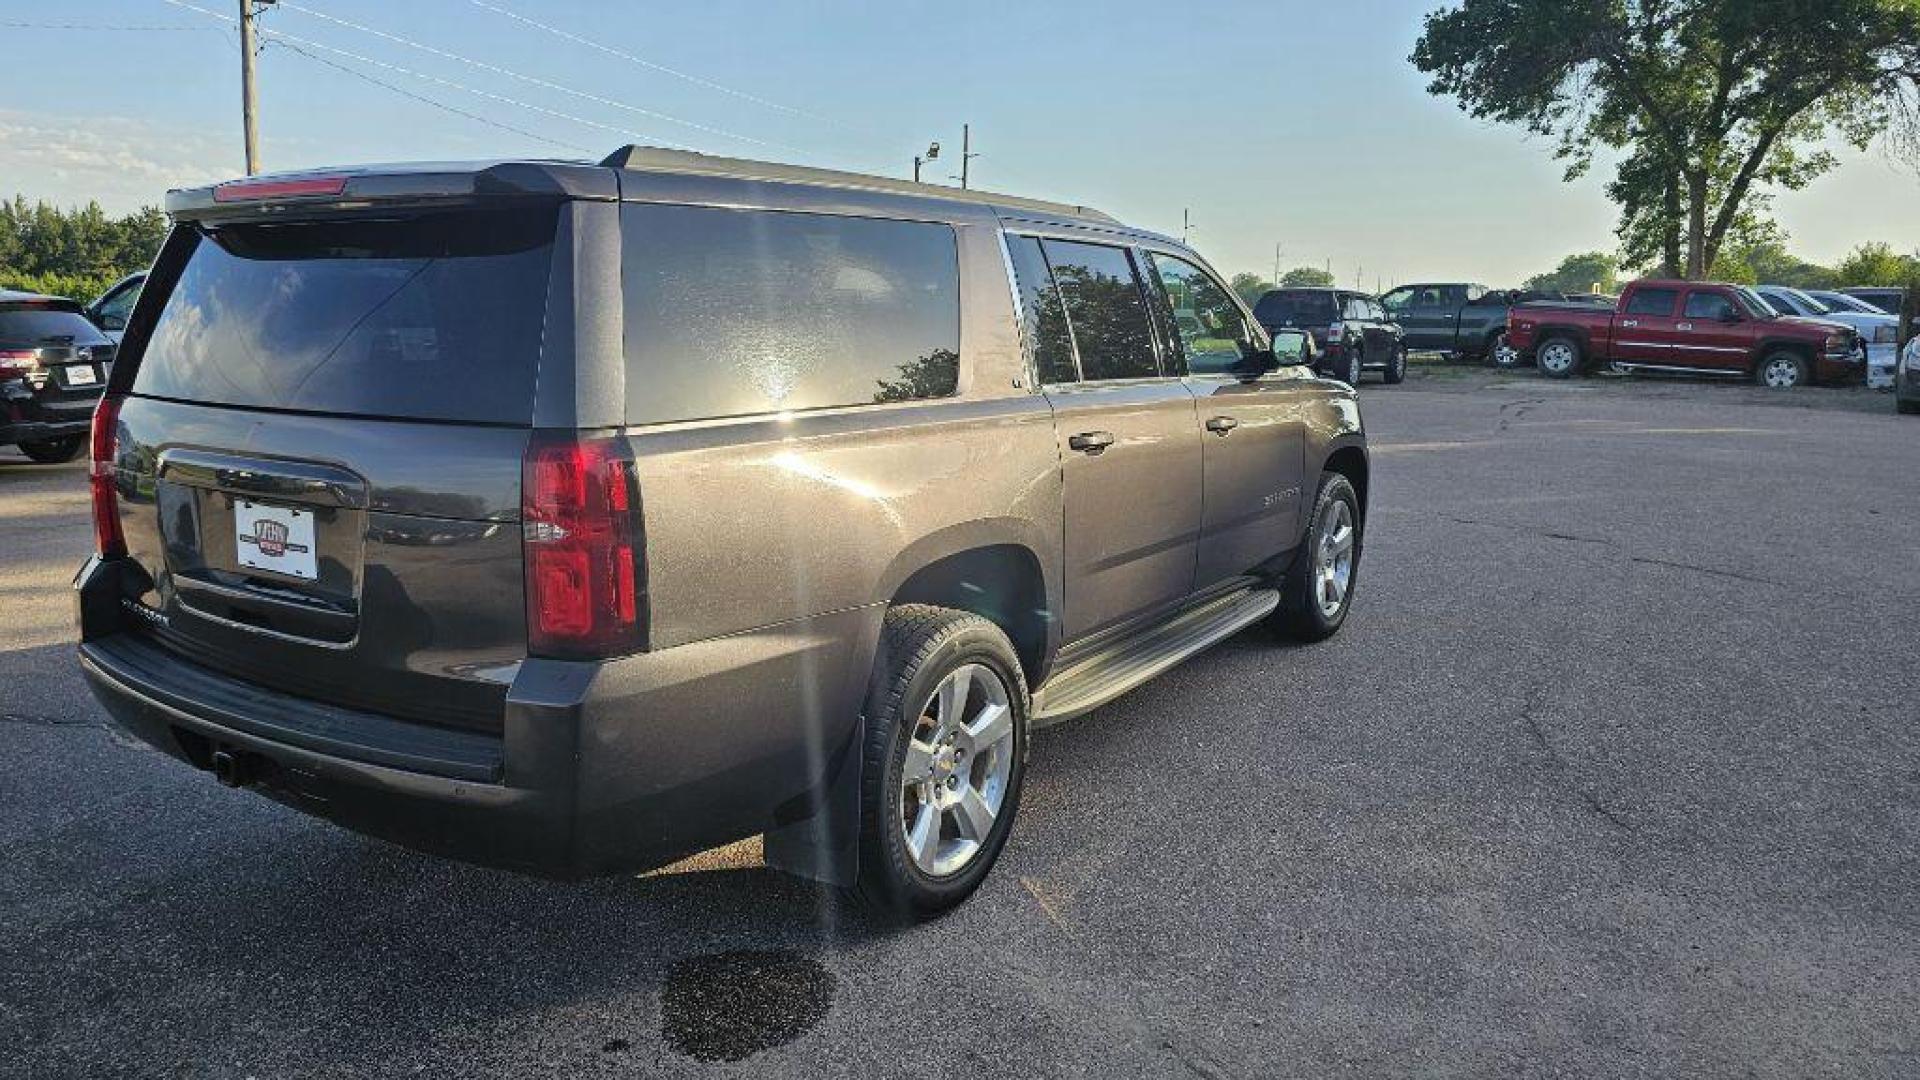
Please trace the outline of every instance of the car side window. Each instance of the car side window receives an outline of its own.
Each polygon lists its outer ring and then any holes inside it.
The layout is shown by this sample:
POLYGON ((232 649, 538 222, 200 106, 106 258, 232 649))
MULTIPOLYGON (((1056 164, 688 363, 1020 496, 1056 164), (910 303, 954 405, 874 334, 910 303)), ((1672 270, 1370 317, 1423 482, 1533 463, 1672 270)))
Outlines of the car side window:
POLYGON ((1389 316, 1380 302, 1371 298, 1365 300, 1369 315, 1375 321, 1388 321, 1389 316))
POLYGON ((120 331, 125 329, 133 306, 137 301, 140 291, 138 284, 123 287, 111 295, 94 310, 99 323, 105 330, 120 331))
POLYGON ((1064 308, 1039 240, 1033 237, 1008 234, 1006 240, 1019 297, 1022 336, 1042 385, 1078 382, 1079 372, 1075 361, 1072 338, 1064 308))
POLYGON ((1343 318, 1348 320, 1361 321, 1367 320, 1370 315, 1365 298, 1355 295, 1350 295, 1344 298, 1343 313, 1343 318))
POLYGON ((1148 257, 1171 310, 1170 319, 1188 371, 1194 374, 1218 374, 1235 371, 1256 348, 1245 320, 1228 290, 1198 267, 1180 258, 1154 253, 1148 257))
POLYGON ((1397 312, 1410 306, 1415 292, 1413 288, 1404 286, 1389 291, 1381 299, 1387 311, 1397 312))
POLYGON ((1695 291, 1688 295, 1682 317, 1689 319, 1716 320, 1728 318, 1735 314, 1735 307, 1725 296, 1715 292, 1695 291))
POLYGON ((1659 288, 1638 289, 1627 303, 1623 314, 1655 316, 1672 316, 1678 297, 1678 290, 1659 288))
POLYGON ((1041 242, 1064 306, 1079 360, 1081 377, 1088 382, 1158 376, 1159 372, 1143 291, 1128 250, 1114 246, 1048 239, 1041 242))

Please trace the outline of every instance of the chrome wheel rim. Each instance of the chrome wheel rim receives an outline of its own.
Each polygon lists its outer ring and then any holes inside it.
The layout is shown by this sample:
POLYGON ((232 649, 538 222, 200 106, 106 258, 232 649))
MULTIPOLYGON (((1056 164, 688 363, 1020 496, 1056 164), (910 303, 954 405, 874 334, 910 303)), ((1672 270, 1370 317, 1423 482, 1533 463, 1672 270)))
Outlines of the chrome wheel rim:
POLYGON ((1574 361, 1574 354, 1571 346, 1560 342, 1556 342, 1545 347, 1540 353, 1540 364, 1546 370, 1557 373, 1570 370, 1574 361))
POLYGON ((981 852, 1004 806, 1015 754, 1014 719, 1007 686, 991 668, 980 664, 966 664, 949 673, 921 706, 911 730, 902 770, 897 817, 908 854, 919 871, 934 877, 947 877, 967 867, 981 852))
POLYGON ((1493 352, 1495 364, 1499 367, 1511 367, 1516 366, 1518 356, 1517 352, 1510 344, 1506 336, 1502 335, 1497 339, 1493 352))
POLYGON ((1768 362, 1764 375, 1766 385, 1775 388, 1785 388, 1795 386, 1799 380, 1798 364, 1793 359, 1786 357, 1776 357, 1768 362))
POLYGON ((1352 578, 1356 534, 1352 510, 1345 501, 1335 501, 1323 519, 1314 559, 1314 596, 1323 615, 1330 619, 1338 615, 1346 601, 1352 578))

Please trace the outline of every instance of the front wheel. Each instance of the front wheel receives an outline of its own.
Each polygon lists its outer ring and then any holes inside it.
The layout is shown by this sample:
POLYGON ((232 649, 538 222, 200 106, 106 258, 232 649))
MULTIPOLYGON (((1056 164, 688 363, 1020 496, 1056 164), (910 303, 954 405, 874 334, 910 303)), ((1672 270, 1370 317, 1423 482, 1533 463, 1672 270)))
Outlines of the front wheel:
POLYGON ((1511 345, 1508 335, 1504 332, 1495 336, 1489 344, 1488 355, 1491 364, 1497 368, 1508 369, 1519 367, 1520 353, 1511 345))
POLYGON ((1282 600, 1268 624, 1282 636, 1301 641, 1321 641, 1337 633, 1347 616, 1357 579, 1362 521, 1357 494, 1349 480, 1337 472, 1322 473, 1306 538, 1281 582, 1282 600))
POLYGON ((1404 345, 1395 346, 1394 351, 1389 360, 1383 377, 1386 384, 1395 385, 1403 382, 1407 368, 1407 351, 1404 345))
POLYGON ((75 435, 60 438, 18 443, 19 450, 32 461, 45 464, 65 463, 74 459, 86 445, 86 436, 75 435))
POLYGON ((1772 389, 1788 389, 1805 385, 1808 381, 1808 370, 1805 360, 1797 354, 1783 350, 1768 354, 1756 369, 1755 378, 1759 384, 1772 389))
POLYGON ((1342 356, 1336 371, 1336 377, 1350 386, 1357 388, 1361 381, 1363 370, 1363 357, 1360 351, 1352 347, 1343 347, 1342 356))
POLYGON ((1536 362, 1541 374, 1550 378, 1565 379, 1577 374, 1581 363, 1581 351, 1578 343, 1569 338, 1556 337, 1547 340, 1539 347, 1536 362))
POLYGON ((1005 634, 992 622, 971 613, 924 605, 902 605, 888 612, 865 716, 860 867, 852 892, 858 900, 883 915, 908 921, 935 917, 966 899, 982 882, 1001 851, 1018 808, 1026 754, 1029 701, 1021 667, 1005 634))

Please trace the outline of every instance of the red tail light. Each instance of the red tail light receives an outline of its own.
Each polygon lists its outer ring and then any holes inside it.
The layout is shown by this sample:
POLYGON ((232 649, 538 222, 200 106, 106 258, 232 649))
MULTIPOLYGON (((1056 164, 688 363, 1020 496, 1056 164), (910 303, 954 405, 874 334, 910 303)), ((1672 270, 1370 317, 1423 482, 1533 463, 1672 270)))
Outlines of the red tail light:
POLYGON ((15 378, 26 377, 37 372, 39 368, 38 350, 22 350, 0 349, 0 378, 15 378))
POLYGON ((278 198, 340 195, 343 191, 347 180, 346 176, 324 176, 287 180, 251 180, 233 181, 216 186, 213 195, 215 203, 241 202, 278 198))
POLYGON ((118 419, 122 398, 103 395, 93 412, 90 433, 90 456, 89 479, 92 513, 97 552, 104 557, 121 557, 127 553, 118 513, 115 465, 118 419))
POLYGON ((635 541, 636 495, 632 468, 618 439, 557 438, 536 431, 523 464, 522 519, 530 654, 565 658, 596 658, 634 651, 640 647, 635 541))

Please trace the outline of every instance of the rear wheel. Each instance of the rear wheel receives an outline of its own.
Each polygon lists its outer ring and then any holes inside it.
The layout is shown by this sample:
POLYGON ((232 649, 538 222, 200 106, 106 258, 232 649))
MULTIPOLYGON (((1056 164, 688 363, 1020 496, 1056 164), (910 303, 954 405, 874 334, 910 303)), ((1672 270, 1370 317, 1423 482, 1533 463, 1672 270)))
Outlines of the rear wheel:
POLYGON ((1502 332, 1492 337, 1488 345, 1487 354, 1490 363, 1497 368, 1514 368, 1518 366, 1520 359, 1518 351, 1512 346, 1506 333, 1502 332))
POLYGON ((1353 387, 1358 387, 1362 378, 1364 358, 1360 349, 1349 346, 1342 349, 1342 357, 1336 368, 1336 377, 1353 387))
POLYGON ((75 435, 61 438, 19 443, 18 448, 30 459, 39 463, 63 463, 73 460, 86 445, 86 436, 75 435))
POLYGON ((1395 347, 1384 374, 1384 380, 1387 384, 1394 385, 1402 383, 1405 377, 1407 366, 1407 350, 1403 344, 1395 347))
POLYGON ((1808 370, 1804 358, 1790 351, 1780 350, 1768 354, 1755 369, 1755 380, 1761 385, 1775 389, 1788 389, 1805 385, 1808 381, 1808 370))
POLYGON ((906 920, 929 919, 960 903, 978 887, 997 858, 1017 812, 1026 752, 1028 696, 1018 659, 1004 633, 993 623, 965 611, 905 604, 888 612, 865 717, 860 868, 853 892, 857 899, 883 915, 906 920))
POLYGON ((1346 476, 1331 471, 1322 474, 1306 538, 1282 581, 1282 605, 1269 618, 1269 625, 1280 635, 1300 641, 1320 641, 1332 636, 1344 624, 1357 580, 1361 527, 1360 506, 1354 489, 1346 476))
POLYGON ((1551 337, 1541 344, 1537 353, 1537 365, 1541 373, 1547 377, 1561 379, 1569 378, 1578 373, 1582 360, 1581 349, 1577 342, 1567 337, 1551 337))

